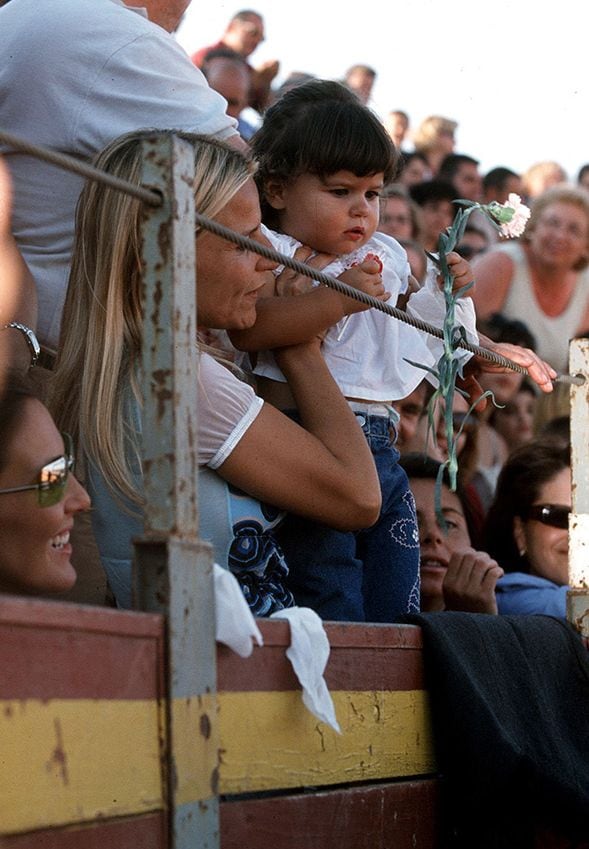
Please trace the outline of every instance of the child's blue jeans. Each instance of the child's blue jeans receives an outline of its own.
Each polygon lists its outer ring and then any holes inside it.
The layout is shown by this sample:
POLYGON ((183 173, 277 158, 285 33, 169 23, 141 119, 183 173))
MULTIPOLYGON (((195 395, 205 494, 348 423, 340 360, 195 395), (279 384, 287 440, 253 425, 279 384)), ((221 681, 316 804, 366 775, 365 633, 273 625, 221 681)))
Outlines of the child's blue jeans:
POLYGON ((278 534, 289 569, 287 583, 298 605, 313 608, 323 619, 345 621, 391 622, 404 613, 419 611, 419 539, 414 502, 405 472, 398 464, 399 453, 390 438, 389 416, 355 412, 373 452, 382 490, 382 507, 378 521, 370 528, 357 532, 343 532, 291 515, 286 518, 278 534))

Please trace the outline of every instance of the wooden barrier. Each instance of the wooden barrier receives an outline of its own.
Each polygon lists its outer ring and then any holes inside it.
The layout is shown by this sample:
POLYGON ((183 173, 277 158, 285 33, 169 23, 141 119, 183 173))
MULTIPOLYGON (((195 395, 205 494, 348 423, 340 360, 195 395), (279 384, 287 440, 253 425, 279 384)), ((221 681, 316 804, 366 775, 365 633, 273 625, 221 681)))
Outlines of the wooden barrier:
MULTIPOLYGON (((328 848, 433 847, 437 806, 437 788, 421 659, 420 631, 412 627, 327 625, 332 650, 326 674, 343 734, 338 736, 308 712, 285 652, 290 640, 287 622, 260 621, 266 645, 245 661, 224 647, 218 649, 218 699, 221 748, 219 778, 221 847, 225 848, 274 846, 328 848)), ((21 849, 136 847, 158 849, 168 847, 165 782, 165 755, 163 621, 161 616, 6 597, 0 597, 0 743, 2 751, 0 762, 0 846, 21 849)))

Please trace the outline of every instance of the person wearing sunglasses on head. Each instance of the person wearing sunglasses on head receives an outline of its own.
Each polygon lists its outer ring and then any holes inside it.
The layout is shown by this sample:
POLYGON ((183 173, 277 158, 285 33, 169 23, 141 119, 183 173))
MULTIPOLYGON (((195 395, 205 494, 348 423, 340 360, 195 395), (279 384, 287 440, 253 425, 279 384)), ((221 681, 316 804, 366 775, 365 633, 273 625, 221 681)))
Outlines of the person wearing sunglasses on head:
POLYGON ((0 399, 0 592, 31 595, 46 595, 60 593, 70 589, 76 581, 76 573, 71 563, 72 549, 69 539, 76 514, 90 508, 89 496, 73 474, 74 459, 72 441, 68 435, 59 433, 47 409, 21 380, 10 375, 0 399))
POLYGON ((499 477, 496 493, 488 514, 485 529, 486 550, 495 558, 506 574, 497 584, 496 590, 499 614, 546 614, 565 618, 568 574, 568 516, 571 510, 571 486, 570 447, 534 440, 512 452, 505 464, 499 477))

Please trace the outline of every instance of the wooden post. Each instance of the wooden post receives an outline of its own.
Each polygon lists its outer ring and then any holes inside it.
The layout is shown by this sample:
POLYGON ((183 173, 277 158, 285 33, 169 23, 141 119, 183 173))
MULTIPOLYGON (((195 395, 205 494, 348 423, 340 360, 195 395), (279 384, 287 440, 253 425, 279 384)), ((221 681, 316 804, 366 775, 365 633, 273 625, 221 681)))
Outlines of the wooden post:
POLYGON ((571 588, 567 597, 567 618, 584 636, 589 637, 589 437, 589 339, 575 339, 570 342, 569 361, 570 374, 582 374, 585 378, 585 383, 581 386, 572 386, 571 395, 572 497, 572 512, 569 517, 569 584, 571 588))
POLYGON ((198 479, 196 409, 198 362, 196 333, 195 238, 193 189, 194 155, 191 144, 172 136, 144 141, 143 186, 160 191, 165 201, 159 209, 145 208, 142 251, 144 336, 142 361, 144 490, 146 501, 144 538, 136 543, 136 605, 140 610, 164 612, 167 623, 167 695, 163 721, 163 764, 168 793, 170 849, 218 849, 218 734, 217 730, 214 607, 211 546, 198 541, 197 483, 198 479))

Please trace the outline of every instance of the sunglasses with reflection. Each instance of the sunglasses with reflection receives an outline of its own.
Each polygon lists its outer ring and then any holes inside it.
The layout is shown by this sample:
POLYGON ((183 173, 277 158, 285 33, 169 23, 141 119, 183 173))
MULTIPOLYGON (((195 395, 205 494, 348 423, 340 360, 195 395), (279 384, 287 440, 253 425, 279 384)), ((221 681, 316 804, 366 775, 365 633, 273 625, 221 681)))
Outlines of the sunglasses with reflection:
POLYGON ((44 465, 39 471, 36 483, 10 488, 0 489, 0 495, 5 494, 37 490, 37 502, 40 507, 47 507, 52 506, 60 502, 64 496, 69 472, 73 472, 74 466, 73 441, 69 434, 61 433, 64 443, 64 454, 44 465))
POLYGON ((523 517, 526 520, 535 520, 545 525, 561 529, 568 529, 568 518, 571 511, 571 507, 565 505, 549 504, 540 504, 531 506, 523 517))

